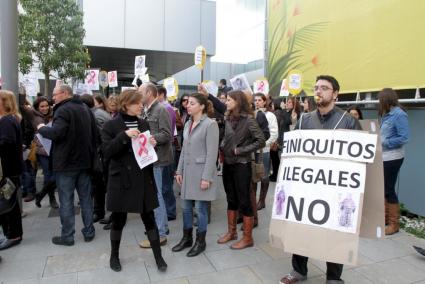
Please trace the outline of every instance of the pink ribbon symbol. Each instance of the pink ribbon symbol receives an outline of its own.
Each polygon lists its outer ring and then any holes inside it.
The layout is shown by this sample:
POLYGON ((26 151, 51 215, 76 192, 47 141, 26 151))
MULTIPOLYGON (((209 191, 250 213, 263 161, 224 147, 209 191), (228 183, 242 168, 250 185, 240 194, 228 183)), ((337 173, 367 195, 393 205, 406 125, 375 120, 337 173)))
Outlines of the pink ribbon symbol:
POLYGON ((88 80, 88 84, 95 84, 95 82, 96 72, 92 70, 92 72, 91 70, 89 76, 88 80))
POLYGON ((264 84, 265 86, 264 82, 265 81, 260 81, 259 91, 264 91, 264 84))
POLYGON ((112 72, 110 74, 109 82, 115 82, 115 74, 116 73, 112 72))
POLYGON ((144 134, 140 134, 138 138, 139 138, 139 143, 140 147, 138 153, 139 156, 142 156, 144 154, 148 155, 148 151, 146 146, 147 142, 147 138, 144 134))

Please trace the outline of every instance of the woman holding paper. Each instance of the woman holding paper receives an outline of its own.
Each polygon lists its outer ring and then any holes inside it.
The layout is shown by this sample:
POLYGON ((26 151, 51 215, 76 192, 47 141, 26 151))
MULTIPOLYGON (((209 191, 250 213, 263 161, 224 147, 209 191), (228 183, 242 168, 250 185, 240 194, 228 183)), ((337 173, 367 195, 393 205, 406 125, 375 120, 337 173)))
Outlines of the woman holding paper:
POLYGON ((399 231, 399 221, 400 209, 397 195, 395 190, 395 186, 399 172, 404 159, 404 145, 409 141, 409 131, 408 118, 407 114, 401 106, 399 102, 397 93, 392 88, 385 88, 378 93, 379 102, 378 113, 381 118, 381 138, 384 169, 385 206, 385 213, 387 227, 385 229, 385 235, 391 235, 399 231))
MULTIPOLYGON (((56 200, 55 195, 56 184, 55 180, 55 176, 49 165, 49 155, 48 150, 43 145, 40 140, 43 137, 37 136, 34 139, 36 146, 36 154, 37 160, 39 164, 42 168, 44 177, 43 186, 42 190, 35 195, 35 202, 36 206, 40 208, 42 199, 47 195, 49 196, 49 203, 52 208, 58 208, 59 206, 56 200)), ((53 114, 51 106, 47 98, 45 97, 39 97, 33 102, 34 114, 34 125, 38 125, 41 123, 47 124, 51 122, 53 118, 53 114)))
MULTIPOLYGON (((142 219, 146 229, 147 235, 151 245, 158 269, 163 272, 167 269, 167 265, 162 257, 158 231, 155 221, 153 210, 158 206, 156 187, 154 180, 152 163, 141 169, 136 159, 132 144, 132 139, 136 139, 142 132, 149 136, 149 124, 144 120, 138 118, 142 110, 142 95, 135 90, 126 90, 118 97, 118 108, 119 114, 113 119, 105 123, 101 131, 102 141, 102 152, 106 160, 109 160, 109 173, 107 189, 107 209, 112 212, 111 217, 112 222, 110 234, 111 248, 110 266, 113 271, 121 271, 121 266, 119 258, 119 250, 122 232, 127 220, 127 213, 139 213, 142 219)), ((152 137, 146 140, 153 146, 156 145, 156 140, 152 137)), ((144 144, 142 150, 147 151, 152 150, 149 146, 144 144)))
POLYGON ((176 174, 176 181, 181 187, 181 195, 183 211, 183 237, 179 243, 171 249, 175 252, 181 251, 187 247, 192 247, 187 254, 188 257, 197 256, 206 249, 205 237, 207 232, 208 214, 208 201, 216 200, 217 186, 216 179, 217 175, 216 162, 218 153, 219 135, 219 131, 217 122, 207 116, 208 100, 203 94, 195 93, 190 96, 187 105, 187 111, 191 118, 185 125, 183 134, 184 136, 184 143, 182 149, 176 174), (193 240, 192 233, 193 229, 193 200, 198 213, 198 227, 195 244, 192 246, 193 240))
POLYGON ((253 246, 252 231, 254 223, 253 208, 251 201, 250 189, 251 179, 251 165, 252 157, 255 151, 265 146, 265 138, 255 118, 251 107, 246 95, 241 91, 230 91, 228 95, 226 104, 227 108, 225 123, 225 134, 220 147, 224 155, 223 178, 223 182, 226 194, 228 205, 227 215, 228 219, 228 232, 218 240, 219 245, 237 239, 236 223, 238 210, 240 210, 243 216, 243 225, 244 231, 242 239, 231 246, 232 249, 242 249, 248 247, 253 246))

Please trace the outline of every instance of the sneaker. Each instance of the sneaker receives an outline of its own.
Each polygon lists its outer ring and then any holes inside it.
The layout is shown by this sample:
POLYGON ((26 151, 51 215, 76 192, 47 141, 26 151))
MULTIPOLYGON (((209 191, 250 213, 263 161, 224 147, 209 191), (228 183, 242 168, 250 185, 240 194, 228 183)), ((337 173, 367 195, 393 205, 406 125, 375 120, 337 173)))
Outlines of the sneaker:
POLYGON ((84 236, 84 241, 86 242, 90 242, 94 239, 95 235, 88 237, 84 236))
POLYGON ((290 284, 295 283, 301 281, 303 281, 307 279, 307 277, 300 274, 295 271, 293 271, 281 279, 279 283, 282 284, 290 284))
MULTIPOLYGON (((151 247, 150 243, 148 239, 144 240, 140 242, 139 241, 139 246, 142 248, 151 248, 151 247)), ((165 237, 160 237, 160 245, 163 246, 167 244, 167 238, 165 237)))
POLYGON ((68 240, 70 241, 64 240, 59 236, 56 236, 52 238, 52 243, 56 245, 71 246, 75 245, 74 244, 74 240, 68 240))

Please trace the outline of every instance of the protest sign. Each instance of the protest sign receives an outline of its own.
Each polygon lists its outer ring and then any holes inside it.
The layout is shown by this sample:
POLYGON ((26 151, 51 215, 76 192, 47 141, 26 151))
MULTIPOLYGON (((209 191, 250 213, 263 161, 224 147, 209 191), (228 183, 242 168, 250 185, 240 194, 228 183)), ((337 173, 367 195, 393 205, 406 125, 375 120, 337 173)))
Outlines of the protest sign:
POLYGON ((297 95, 302 91, 303 87, 303 80, 302 73, 298 70, 291 70, 288 75, 288 87, 289 93, 296 96, 297 95))
POLYGON ((76 84, 74 84, 73 90, 74 94, 78 95, 89 94, 91 95, 92 93, 88 84, 77 81, 76 84))
POLYGON ((118 71, 112 71, 108 72, 108 81, 109 87, 115 88, 113 87, 118 87, 117 72, 118 71))
POLYGON ((104 88, 108 87, 108 73, 105 71, 100 71, 99 74, 99 85, 103 88, 104 88))
POLYGON ((148 165, 153 163, 157 161, 158 159, 157 155, 154 148, 149 142, 149 138, 151 137, 150 132, 151 131, 146 131, 144 132, 139 134, 137 138, 132 138, 132 146, 133 152, 140 169, 142 169, 148 165))
POLYGON ((146 73, 145 62, 146 57, 145 55, 135 56, 134 73, 136 75, 144 74, 146 73))
POLYGON ((91 91, 95 90, 99 90, 99 70, 97 69, 89 69, 91 70, 86 70, 85 83, 91 91))
POLYGON ((214 81, 210 80, 206 80, 202 82, 202 84, 208 92, 208 93, 214 95, 212 96, 217 96, 218 92, 218 87, 216 83, 214 81))
POLYGON ((240 74, 230 79, 230 80, 233 90, 248 91, 252 94, 252 91, 247 78, 245 74, 240 74))
POLYGON ((164 78, 163 86, 167 91, 167 99, 171 101, 175 100, 177 98, 179 89, 177 81, 173 77, 169 77, 165 79, 164 78))
POLYGON ((256 93, 262 93, 266 95, 269 93, 269 84, 266 78, 262 78, 255 81, 254 80, 253 87, 253 92, 256 93))
POLYGON ((337 263, 348 264, 356 264, 357 260, 359 236, 362 226, 363 201, 367 187, 366 167, 375 161, 377 142, 377 135, 358 131, 336 130, 298 130, 285 133, 282 150, 281 162, 279 170, 272 212, 272 220, 270 226, 270 239, 273 246, 283 249, 288 252, 337 263))
POLYGON ((203 46, 200 46, 196 47, 194 55, 194 63, 196 67, 202 70, 204 68, 206 61, 206 50, 203 46))
POLYGON ((279 95, 281 97, 287 97, 289 96, 289 92, 287 84, 287 79, 283 79, 282 82, 279 95))

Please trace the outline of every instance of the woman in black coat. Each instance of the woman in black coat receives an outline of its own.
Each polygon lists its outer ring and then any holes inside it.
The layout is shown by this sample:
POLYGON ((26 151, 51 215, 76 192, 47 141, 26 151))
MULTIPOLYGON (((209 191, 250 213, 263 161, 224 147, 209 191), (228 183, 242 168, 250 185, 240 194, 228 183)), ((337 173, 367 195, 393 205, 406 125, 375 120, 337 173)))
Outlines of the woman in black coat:
MULTIPOLYGON (((23 144, 20 123, 21 117, 19 114, 14 94, 10 91, 0 90, 0 155, 3 177, 11 180, 18 189, 21 186, 20 177, 23 171, 22 148, 23 144)), ((0 241, 0 250, 4 250, 20 243, 22 239, 23 232, 22 227, 21 211, 18 199, 18 190, 17 188, 12 197, 15 201, 13 208, 8 212, 0 215, 0 224, 3 228, 3 232, 6 238, 0 241)))
MULTIPOLYGON (((153 210, 158 206, 156 187, 154 180, 152 163, 141 170, 134 156, 131 139, 150 129, 148 123, 144 120, 137 118, 141 113, 142 107, 141 103, 142 95, 135 90, 125 90, 118 98, 118 102, 119 114, 112 120, 105 123, 101 132, 102 140, 102 152, 105 159, 109 161, 109 172, 107 190, 107 209, 111 212, 112 226, 110 234, 111 244, 111 249, 110 266, 113 271, 121 271, 121 265, 119 259, 119 248, 123 228, 126 222, 128 212, 133 213, 140 213, 153 251, 157 266, 160 271, 166 271, 167 265, 162 257, 158 231, 155 221, 153 210)), ((151 137, 150 143, 155 145, 156 141, 151 137)))

